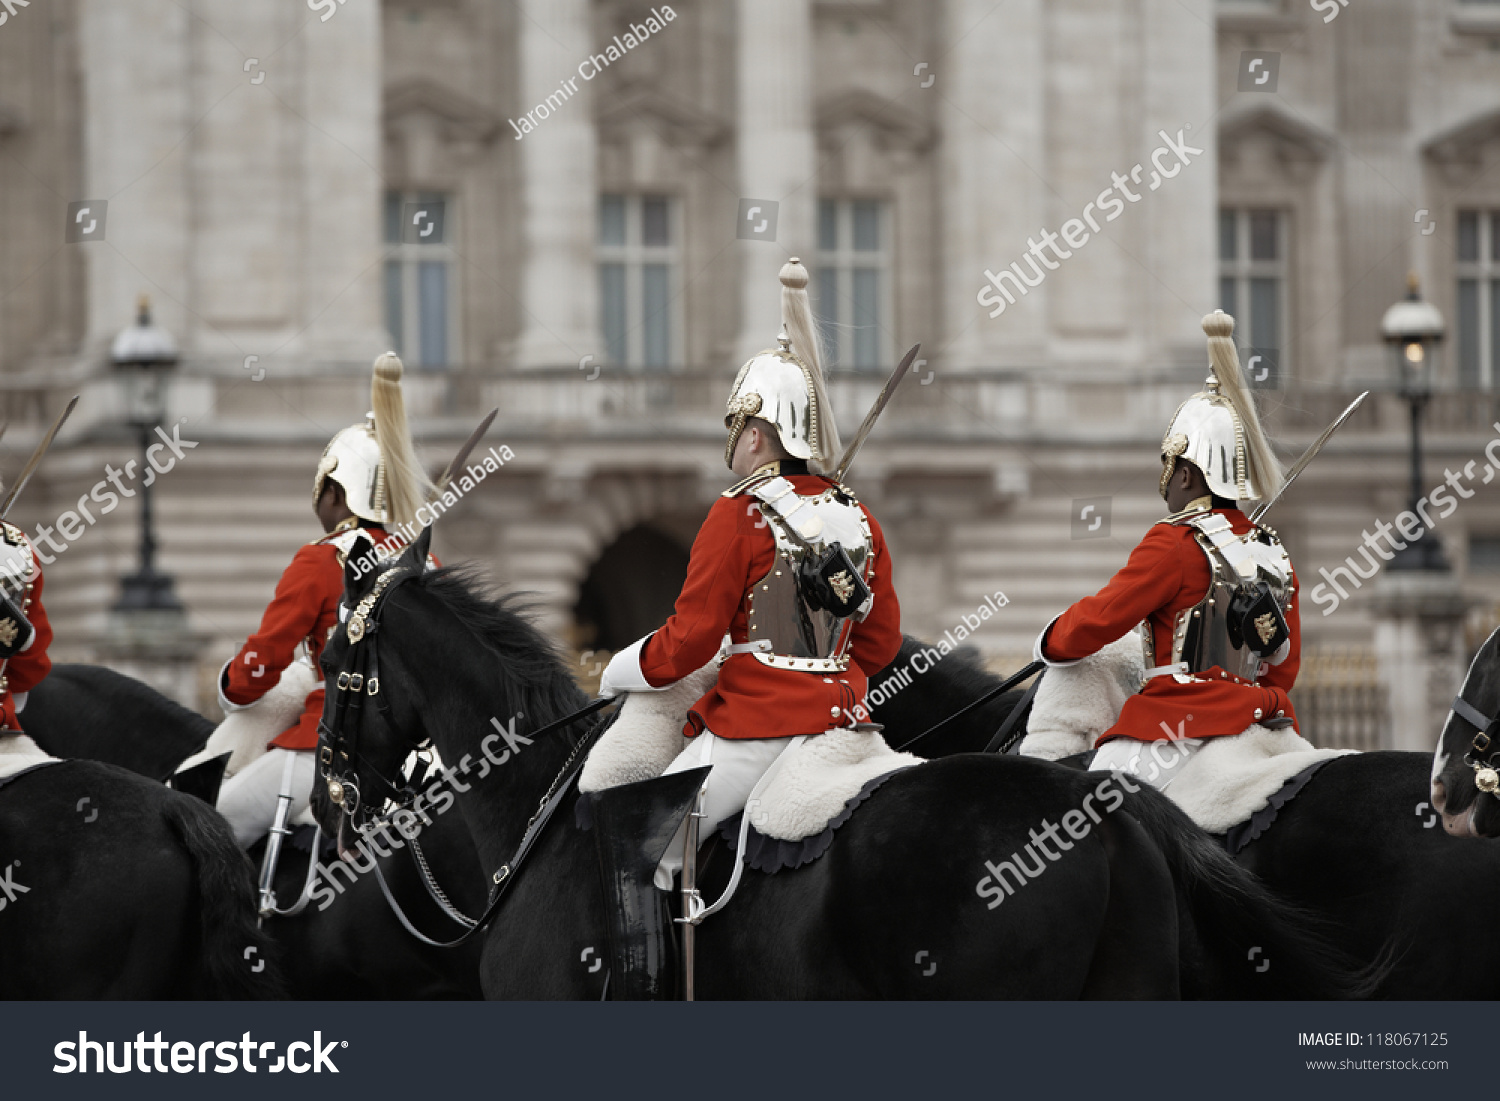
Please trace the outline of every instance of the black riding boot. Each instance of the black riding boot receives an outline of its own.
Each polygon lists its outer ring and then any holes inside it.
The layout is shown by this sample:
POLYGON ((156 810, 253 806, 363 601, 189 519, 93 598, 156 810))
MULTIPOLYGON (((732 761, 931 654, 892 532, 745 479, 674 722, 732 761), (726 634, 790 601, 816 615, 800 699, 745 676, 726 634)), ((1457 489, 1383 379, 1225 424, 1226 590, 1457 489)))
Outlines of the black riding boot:
POLYGON ((674 942, 666 894, 653 885, 654 872, 687 813, 693 808, 709 766, 600 791, 592 795, 593 831, 596 839, 606 907, 611 958, 610 997, 615 1000, 671 1000, 675 995, 674 942))

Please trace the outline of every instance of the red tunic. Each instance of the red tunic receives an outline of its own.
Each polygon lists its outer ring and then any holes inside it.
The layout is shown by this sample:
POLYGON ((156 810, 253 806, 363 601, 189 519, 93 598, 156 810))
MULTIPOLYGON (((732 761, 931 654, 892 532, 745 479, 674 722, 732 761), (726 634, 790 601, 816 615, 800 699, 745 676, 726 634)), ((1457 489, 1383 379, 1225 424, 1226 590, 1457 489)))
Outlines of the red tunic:
MULTIPOLYGON (((1050 626, 1043 641, 1043 656, 1059 662, 1089 656, 1144 621, 1149 621, 1157 666, 1171 662, 1173 626, 1177 613, 1198 604, 1207 594, 1211 578, 1207 557, 1194 539, 1192 526, 1164 521, 1154 524, 1123 567, 1100 593, 1077 602, 1050 626)), ((1288 696, 1300 664, 1300 626, 1294 574, 1286 617, 1290 633, 1290 651, 1282 663, 1269 667, 1253 686, 1216 666, 1181 684, 1173 674, 1153 677, 1140 692, 1127 700, 1117 723, 1098 738, 1100 743, 1120 736, 1149 741, 1175 737, 1198 738, 1239 734, 1262 717, 1295 716, 1288 696)), ((1242 535, 1254 525, 1237 509, 1216 510, 1242 535)))
MULTIPOLYGON (((331 534, 300 548, 282 575, 273 598, 264 613, 259 630, 249 638, 230 665, 225 695, 232 704, 253 704, 278 683, 282 673, 295 658, 298 644, 305 641, 315 667, 332 628, 338 623, 337 609, 344 592, 344 554, 335 541, 348 545, 360 533, 379 546, 395 538, 376 527, 364 527, 331 534)), ((276 737, 270 745, 296 750, 315 750, 325 693, 321 684, 308 695, 299 721, 276 737)))
MULTIPOLYGON (((720 669, 717 684, 690 710, 684 734, 691 737, 706 729, 723 738, 758 739, 820 733, 851 721, 848 715, 865 697, 868 671, 881 669, 895 659, 901 643, 900 610, 891 579, 891 563, 879 525, 866 508, 873 544, 869 583, 875 600, 867 618, 853 626, 849 649, 851 662, 844 673, 794 671, 766 666, 749 653, 731 655, 720 669)), ((692 549, 685 583, 672 617, 642 647, 640 672, 653 687, 666 686, 701 668, 716 655, 726 632, 734 644, 748 641, 746 599, 752 585, 767 575, 776 559, 775 537, 749 495, 718 498, 704 523, 692 549)), ((792 475, 787 478, 801 496, 815 496, 835 483, 817 475, 792 475)))
MULTIPOLYGON (((42 602, 43 578, 41 563, 32 552, 34 576, 26 585, 22 611, 34 629, 34 639, 28 648, 0 664, 4 674, 0 678, 0 729, 13 730, 22 729, 15 710, 14 694, 30 691, 46 677, 52 665, 47 652, 54 635, 42 602)), ((7 534, 26 538, 19 530, 6 525, 7 534)))

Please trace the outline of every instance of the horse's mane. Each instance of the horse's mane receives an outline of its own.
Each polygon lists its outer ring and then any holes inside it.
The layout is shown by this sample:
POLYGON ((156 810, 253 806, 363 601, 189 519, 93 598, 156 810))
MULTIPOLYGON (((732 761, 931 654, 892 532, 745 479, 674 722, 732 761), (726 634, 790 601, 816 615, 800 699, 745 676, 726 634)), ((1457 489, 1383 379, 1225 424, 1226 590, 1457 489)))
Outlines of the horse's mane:
POLYGON ((540 631, 531 619, 533 594, 499 593, 474 565, 443 568, 423 575, 416 583, 440 601, 499 657, 500 694, 514 710, 527 716, 521 729, 534 729, 579 708, 586 702, 553 640, 540 631))

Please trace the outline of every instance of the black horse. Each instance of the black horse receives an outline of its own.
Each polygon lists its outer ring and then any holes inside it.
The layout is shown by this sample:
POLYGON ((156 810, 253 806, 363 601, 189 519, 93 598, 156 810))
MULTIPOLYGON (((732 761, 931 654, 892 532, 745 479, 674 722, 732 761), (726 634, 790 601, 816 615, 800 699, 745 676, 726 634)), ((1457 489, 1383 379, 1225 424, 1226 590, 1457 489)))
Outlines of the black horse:
POLYGON ((64 761, 18 774, 0 789, 0 961, 0 999, 191 998, 252 998, 280 996, 282 988, 271 942, 255 928, 253 872, 224 821, 201 802, 114 766, 85 761, 64 761))
POLYGON ((214 729, 214 723, 136 679, 103 666, 87 664, 59 664, 30 692, 21 720, 26 733, 46 752, 56 757, 92 760, 116 765, 161 782, 170 777, 183 760, 202 749, 214 729))
MULTIPOLYGON (((309 999, 446 999, 479 997, 478 942, 452 952, 426 947, 408 935, 390 913, 373 874, 319 873, 310 903, 296 916, 272 918, 265 927, 279 946, 288 996, 309 999)), ((99 665, 58 665, 31 694, 23 715, 27 733, 50 755, 67 758, 100 759, 156 780, 167 779, 184 759, 201 749, 214 728, 213 723, 133 678, 99 665)), ((484 900, 477 854, 458 816, 437 819, 420 839, 424 854, 444 881, 457 884, 452 902, 461 909, 481 910, 484 900)), ((417 924, 436 938, 454 936, 450 922, 428 898, 407 852, 380 861, 390 889, 417 924)), ((290 908, 304 889, 313 831, 305 829, 283 849, 274 885, 279 909, 290 908)), ((261 867, 266 843, 263 839, 248 854, 255 869, 261 867)))
MULTIPOLYGON (((1121 801, 1063 855, 998 902, 984 891, 990 865, 1022 852, 1048 824, 1099 797, 1100 778, 1031 759, 968 756, 935 762, 888 778, 843 826, 825 856, 795 871, 746 875, 732 904, 698 930, 698 993, 707 998, 1174 997, 1182 993, 1238 997, 1330 996, 1352 990, 1336 959, 1281 905, 1191 826, 1169 802, 1148 789, 1121 801), (1283 961, 1276 969, 1257 968, 1247 951, 1253 945, 1283 961)), ((426 534, 401 560, 402 579, 361 616, 358 607, 378 580, 346 573, 345 599, 366 640, 378 640, 378 698, 347 691, 352 646, 347 627, 335 632, 322 657, 328 688, 324 744, 347 748, 350 762, 336 769, 343 809, 320 784, 312 802, 320 823, 343 847, 399 787, 398 768, 411 750, 431 738, 446 762, 477 762, 494 724, 522 714, 530 731, 574 713, 584 699, 551 645, 507 600, 483 596, 463 570, 421 574, 426 534)), ((569 790, 485 935, 482 977, 488 997, 599 998, 605 989, 604 910, 593 841, 574 825, 575 791, 569 790)), ((571 752, 575 730, 526 744, 462 788, 457 803, 486 868, 501 869, 571 752)), ((700 878, 708 898, 720 891, 731 870, 723 858, 710 861, 700 878)))
MULTIPOLYGON (((1462 762, 1476 728, 1450 715, 1435 770, 1430 756, 1411 752, 1373 752, 1338 758, 1324 765, 1280 813, 1272 826, 1235 858, 1279 896, 1315 915, 1372 979, 1374 996, 1401 999, 1500 997, 1500 962, 1473 951, 1500 910, 1500 842, 1449 837, 1437 826, 1445 795, 1450 819, 1465 817, 1474 804, 1473 770, 1462 762), (1429 776, 1438 777, 1435 793, 1429 795, 1429 776)), ((874 717, 894 731, 913 721, 933 723, 996 686, 1000 679, 958 655, 950 655, 874 710, 874 717)), ((960 718, 915 748, 926 755, 977 750, 987 744, 1020 695, 1010 691, 993 705, 960 718)), ((1491 717, 1500 710, 1500 635, 1498 631, 1479 653, 1462 694, 1491 717)), ((1484 795, 1473 820, 1500 834, 1500 801, 1484 795)), ((891 670, 909 665, 914 644, 907 644, 891 670)), ((877 685, 889 671, 870 679, 877 685)))
MULTIPOLYGON (((318 858, 321 865, 308 904, 298 915, 271 917, 265 926, 282 948, 284 967, 292 997, 316 1000, 476 999, 482 996, 479 979, 480 945, 478 939, 451 950, 424 945, 405 931, 390 911, 369 862, 377 859, 388 887, 413 924, 433 939, 448 940, 462 932, 427 895, 416 867, 396 829, 376 838, 380 849, 368 842, 357 865, 341 864, 325 841, 318 858)), ((476 916, 484 906, 483 872, 464 823, 455 814, 435 817, 419 836, 420 849, 438 880, 448 886, 449 901, 462 912, 476 916)), ((278 908, 288 909, 303 890, 314 831, 304 826, 282 852, 275 883, 278 908)), ((264 840, 253 846, 250 855, 258 865, 264 855, 264 840)))
POLYGON ((1500 710, 1500 629, 1496 629, 1476 653, 1462 687, 1440 735, 1430 770, 1431 802, 1442 816, 1445 828, 1456 837, 1500 837, 1500 776, 1495 773, 1496 761, 1500 756, 1500 730, 1493 721, 1500 710), (1486 772, 1483 790, 1477 781, 1486 772))

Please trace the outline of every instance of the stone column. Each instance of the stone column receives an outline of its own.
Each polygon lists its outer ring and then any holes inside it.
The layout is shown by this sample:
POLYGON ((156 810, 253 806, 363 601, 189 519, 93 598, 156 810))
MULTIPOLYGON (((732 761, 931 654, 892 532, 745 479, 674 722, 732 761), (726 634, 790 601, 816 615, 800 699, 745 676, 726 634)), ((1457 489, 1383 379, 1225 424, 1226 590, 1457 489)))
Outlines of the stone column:
MULTIPOLYGON (((145 0, 133 5, 101 0, 81 0, 77 15, 84 120, 81 194, 62 196, 68 201, 107 200, 104 240, 65 246, 84 251, 87 319, 83 355, 92 361, 103 357, 117 332, 131 321, 139 292, 151 293, 156 321, 175 334, 187 333, 189 160, 192 96, 191 17, 184 7, 169 0, 145 0)), ((59 223, 55 230, 60 241, 65 227, 59 223)))
POLYGON ((1391 724, 1387 748, 1432 754, 1451 703, 1461 686, 1466 669, 1463 623, 1467 603, 1454 576, 1451 572, 1386 570, 1378 580, 1371 609, 1376 618, 1375 648, 1380 678, 1388 687, 1391 724))
POLYGON ((1137 162, 1143 165, 1141 203, 1126 215, 1138 235, 1130 245, 1143 266, 1126 263, 1126 273, 1141 285, 1136 336, 1151 366, 1174 361, 1198 366, 1206 363, 1201 318, 1217 306, 1217 204, 1216 53, 1214 0, 1146 0, 1142 10, 1141 51, 1136 60, 1142 85, 1142 114, 1132 155, 1118 170, 1129 173, 1137 162), (1156 192, 1148 189, 1156 169, 1148 158, 1163 145, 1162 130, 1175 141, 1182 130, 1184 145, 1204 152, 1190 155, 1186 168, 1171 153, 1161 163, 1178 171, 1174 177, 1162 180, 1156 192))
POLYGON ((591 83, 581 78, 577 67, 593 52, 589 0, 520 0, 515 57, 520 68, 517 117, 541 107, 546 116, 518 141, 521 167, 524 270, 520 283, 523 311, 513 359, 520 367, 573 366, 586 354, 603 355, 598 339, 597 277, 594 256, 598 201, 596 139, 591 83))
POLYGON ((950 0, 946 5, 946 35, 954 47, 931 71, 943 96, 939 178, 945 186, 941 201, 943 330, 952 336, 944 367, 1039 366, 1046 346, 1049 281, 1029 290, 992 320, 977 300, 989 269, 997 274, 1018 260, 1029 277, 1031 269, 1021 259, 1027 250, 1027 236, 1036 236, 1047 221, 1050 196, 1045 137, 1045 64, 1048 52, 1043 0, 1012 0, 998 7, 980 0, 950 0))
POLYGON ((327 23, 309 24, 295 39, 301 46, 302 107, 308 124, 301 127, 301 208, 307 212, 298 250, 304 275, 300 325, 312 326, 292 348, 314 359, 353 359, 366 364, 388 346, 381 305, 382 202, 382 41, 380 5, 344 4, 327 23))
POLYGON ((776 241, 740 240, 740 319, 736 363, 774 345, 781 324, 779 271, 789 256, 797 256, 810 265, 816 245, 816 144, 812 108, 812 20, 810 0, 738 0, 737 37, 738 116, 737 121, 740 198, 778 202, 776 241))

